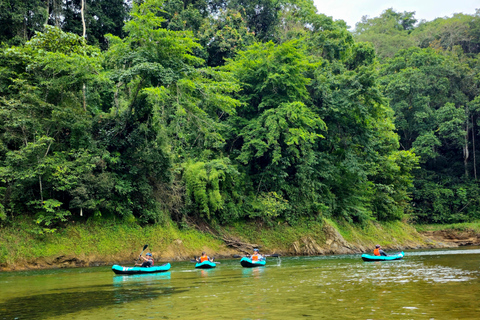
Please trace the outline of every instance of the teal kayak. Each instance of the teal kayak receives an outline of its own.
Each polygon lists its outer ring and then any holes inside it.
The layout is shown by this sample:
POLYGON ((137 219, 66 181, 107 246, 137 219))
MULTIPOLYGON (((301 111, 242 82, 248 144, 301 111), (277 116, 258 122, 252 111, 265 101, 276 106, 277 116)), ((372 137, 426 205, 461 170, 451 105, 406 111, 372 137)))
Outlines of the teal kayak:
POLYGON ((207 261, 202 262, 200 263, 196 263, 195 268, 204 269, 208 269, 215 268, 216 266, 216 264, 207 260, 207 261))
POLYGON ((146 267, 126 267, 118 265, 113 265, 112 267, 112 271, 116 274, 123 274, 127 275, 134 274, 147 274, 151 273, 164 272, 169 270, 171 266, 169 262, 160 266, 146 267))
POLYGON ((361 258, 362 256, 363 261, 384 261, 399 260, 403 258, 404 257, 404 253, 403 251, 401 252, 393 255, 385 256, 377 256, 366 254, 362 254, 361 258))
POLYGON ((252 261, 250 258, 244 257, 240 260, 242 267, 246 267, 249 268, 254 267, 265 266, 266 264, 266 259, 265 259, 258 261, 252 261))

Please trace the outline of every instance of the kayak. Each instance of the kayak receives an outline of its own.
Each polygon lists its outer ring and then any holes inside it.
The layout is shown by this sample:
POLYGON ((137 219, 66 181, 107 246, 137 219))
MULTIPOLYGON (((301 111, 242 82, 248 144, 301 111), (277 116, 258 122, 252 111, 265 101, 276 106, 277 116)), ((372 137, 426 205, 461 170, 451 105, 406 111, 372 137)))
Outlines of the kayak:
POLYGON ((200 263, 196 263, 195 268, 204 269, 208 269, 215 268, 216 266, 216 264, 207 260, 207 261, 202 262, 200 263))
POLYGON ((393 255, 385 256, 377 256, 366 254, 362 254, 361 258, 362 256, 363 261, 384 261, 399 260, 403 258, 404 257, 404 253, 403 251, 401 252, 393 255))
POLYGON ((153 273, 164 272, 169 270, 171 266, 169 262, 160 266, 146 267, 126 267, 117 265, 113 265, 112 267, 112 271, 116 274, 123 274, 127 275, 136 274, 146 274, 153 273))
POLYGON ((240 260, 242 267, 246 267, 249 268, 254 267, 265 266, 266 265, 266 261, 265 259, 258 261, 253 262, 250 258, 244 257, 240 260))

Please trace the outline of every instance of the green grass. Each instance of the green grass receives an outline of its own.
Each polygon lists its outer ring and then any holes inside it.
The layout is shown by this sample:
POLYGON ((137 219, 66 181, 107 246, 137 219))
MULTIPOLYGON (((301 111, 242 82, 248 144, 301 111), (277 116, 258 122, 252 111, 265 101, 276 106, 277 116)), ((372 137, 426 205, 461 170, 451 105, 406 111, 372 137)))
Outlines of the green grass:
MULTIPOLYGON (((149 244, 149 249, 158 260, 167 260, 188 259, 204 250, 208 251, 210 255, 229 255, 237 252, 226 247, 221 238, 193 229, 179 229, 175 223, 169 221, 162 225, 157 225, 141 227, 135 224, 130 224, 108 220, 72 224, 51 234, 39 235, 31 231, 39 228, 30 220, 20 220, 7 227, 0 228, 0 266, 20 266, 30 264, 38 259, 52 259, 61 255, 77 258, 87 262, 100 261, 105 263, 125 261, 131 261, 138 256, 144 244, 149 244)), ((425 239, 417 232, 450 229, 463 230, 470 229, 480 232, 480 222, 448 225, 422 225, 412 226, 400 221, 379 223, 373 221, 360 225, 354 225, 341 220, 324 219, 319 221, 306 219, 293 226, 283 223, 271 225, 249 222, 238 223, 228 226, 216 226, 215 229, 224 236, 236 238, 240 241, 260 245, 264 253, 273 252, 293 253, 293 243, 302 246, 302 239, 312 240, 323 248, 328 249, 324 228, 330 224, 350 245, 367 250, 378 243, 385 247, 419 246, 427 244, 425 239)))
POLYGON ((117 223, 110 221, 92 221, 82 224, 70 225, 65 228, 51 234, 39 235, 29 231, 35 228, 34 223, 27 221, 21 221, 12 226, 0 229, 0 264, 9 265, 32 261, 38 258, 54 257, 62 255, 78 257, 82 259, 89 257, 109 261, 128 259, 139 254, 144 244, 149 244, 149 250, 159 257, 165 254, 175 254, 176 249, 180 251, 181 255, 198 255, 207 243, 210 250, 219 250, 223 243, 212 236, 195 230, 179 230, 173 222, 162 226, 158 225, 142 227, 136 225, 117 223))
POLYGON ((365 246, 372 246, 378 243, 385 247, 392 246, 399 246, 410 245, 414 243, 423 244, 424 240, 416 231, 412 226, 400 221, 388 222, 376 222, 372 221, 365 223, 362 225, 353 225, 343 221, 337 222, 329 220, 327 221, 336 228, 347 242, 361 244, 365 246))
POLYGON ((309 220, 304 220, 293 226, 282 223, 271 226, 255 223, 239 223, 223 228, 222 232, 223 232, 235 237, 240 238, 249 243, 261 245, 263 248, 271 250, 277 249, 282 250, 287 250, 292 246, 293 242, 297 241, 303 237, 308 236, 318 239, 322 239, 323 235, 322 228, 323 223, 309 220))
POLYGON ((249 223, 241 223, 225 228, 224 232, 231 235, 245 240, 245 242, 261 245, 264 250, 271 250, 290 251, 294 242, 306 237, 310 237, 320 246, 325 246, 326 236, 323 230, 324 225, 328 224, 337 230, 346 241, 352 244, 357 244, 364 247, 371 247, 380 242, 384 247, 415 246, 426 244, 424 238, 418 234, 415 228, 401 221, 391 222, 369 222, 362 225, 355 225, 342 221, 336 221, 328 219, 322 221, 304 220, 294 226, 290 226, 283 224, 276 225, 272 227, 262 227, 257 224, 249 223))
POLYGON ((446 230, 451 230, 464 231, 471 230, 480 233, 480 221, 476 221, 472 222, 465 223, 445 224, 434 224, 422 225, 424 224, 415 225, 416 230, 419 232, 435 231, 446 230))

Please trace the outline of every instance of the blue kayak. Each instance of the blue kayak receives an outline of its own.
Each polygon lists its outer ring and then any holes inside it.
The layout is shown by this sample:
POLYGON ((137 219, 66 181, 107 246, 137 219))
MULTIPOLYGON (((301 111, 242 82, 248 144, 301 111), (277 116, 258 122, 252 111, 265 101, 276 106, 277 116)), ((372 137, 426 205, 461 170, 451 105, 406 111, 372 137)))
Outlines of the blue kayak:
POLYGON ((244 257, 240 260, 242 267, 246 267, 249 268, 254 267, 265 266, 266 264, 266 259, 265 259, 258 261, 252 261, 250 258, 244 257))
POLYGON ((205 261, 200 263, 196 263, 195 268, 204 269, 209 269, 217 267, 215 266, 217 265, 213 262, 211 262, 207 260, 205 261))
POLYGON ((404 257, 404 253, 403 251, 401 252, 393 255, 385 256, 377 256, 366 254, 362 254, 361 258, 362 256, 363 261, 384 261, 399 260, 403 258, 404 257))
POLYGON ((112 267, 112 271, 116 274, 123 274, 127 275, 134 274, 146 274, 153 273, 164 272, 169 270, 171 266, 169 262, 160 266, 146 267, 126 267, 118 265, 113 265, 112 267))

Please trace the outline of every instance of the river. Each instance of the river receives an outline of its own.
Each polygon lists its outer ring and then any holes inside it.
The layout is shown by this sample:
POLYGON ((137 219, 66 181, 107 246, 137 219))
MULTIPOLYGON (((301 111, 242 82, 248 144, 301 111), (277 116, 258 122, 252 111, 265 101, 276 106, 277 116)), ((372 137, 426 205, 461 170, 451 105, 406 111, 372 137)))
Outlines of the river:
POLYGON ((0 319, 212 319, 480 319, 480 248, 475 246, 444 250, 423 250, 406 252, 404 260, 383 262, 363 262, 359 255, 340 255, 332 256, 268 258, 266 267, 249 269, 241 267, 238 259, 222 260, 215 270, 195 270, 193 264, 188 262, 173 262, 170 272, 148 275, 116 276, 108 267, 44 270, 0 273, 0 319))

